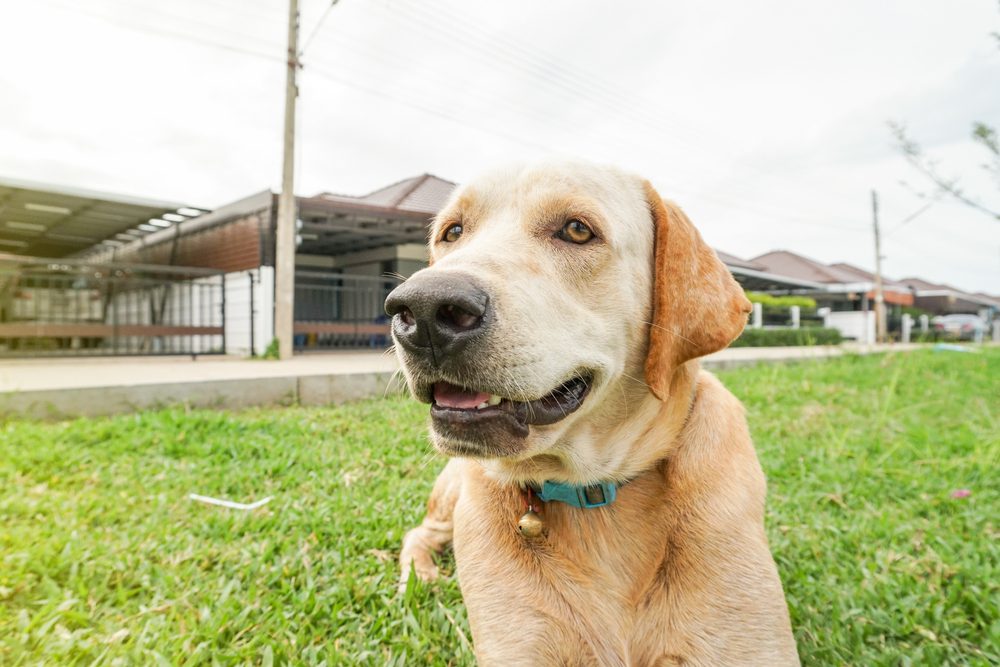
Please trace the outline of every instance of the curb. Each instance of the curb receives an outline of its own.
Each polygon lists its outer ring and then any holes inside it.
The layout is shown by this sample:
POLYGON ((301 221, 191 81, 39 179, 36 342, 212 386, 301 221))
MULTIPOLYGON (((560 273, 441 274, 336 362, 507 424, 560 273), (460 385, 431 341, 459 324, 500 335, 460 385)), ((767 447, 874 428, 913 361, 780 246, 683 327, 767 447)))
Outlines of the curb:
POLYGON ((151 384, 20 391, 0 395, 0 416, 7 418, 23 418, 39 420, 58 420, 79 417, 98 417, 182 405, 194 408, 227 409, 235 410, 259 406, 328 405, 398 393, 401 388, 392 383, 394 372, 366 372, 360 373, 262 378, 254 380, 234 379, 151 384))

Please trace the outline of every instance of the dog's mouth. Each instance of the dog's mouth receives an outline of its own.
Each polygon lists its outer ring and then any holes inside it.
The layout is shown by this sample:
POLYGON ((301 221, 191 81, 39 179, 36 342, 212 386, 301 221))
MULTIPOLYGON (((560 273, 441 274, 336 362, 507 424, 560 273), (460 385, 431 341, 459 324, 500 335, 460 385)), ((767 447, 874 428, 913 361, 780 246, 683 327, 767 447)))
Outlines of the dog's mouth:
POLYGON ((590 391, 593 377, 588 374, 578 374, 558 386, 546 395, 534 400, 520 401, 442 381, 435 383, 431 388, 432 400, 431 413, 433 420, 454 426, 461 425, 470 427, 499 419, 512 420, 527 434, 527 426, 554 424, 567 417, 581 407, 590 391))

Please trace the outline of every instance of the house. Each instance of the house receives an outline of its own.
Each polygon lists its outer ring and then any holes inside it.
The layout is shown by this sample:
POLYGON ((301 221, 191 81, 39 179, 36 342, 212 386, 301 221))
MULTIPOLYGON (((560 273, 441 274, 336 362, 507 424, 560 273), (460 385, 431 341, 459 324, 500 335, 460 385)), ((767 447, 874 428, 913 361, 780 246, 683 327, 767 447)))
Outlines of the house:
MULTIPOLYGON (((865 342, 875 342, 875 319, 874 312, 875 282, 873 274, 850 264, 842 263, 828 265, 794 252, 783 250, 776 250, 751 258, 752 262, 775 274, 815 282, 820 288, 798 292, 816 300, 817 306, 824 309, 824 325, 838 329, 846 337, 865 342)), ((907 286, 891 280, 883 280, 883 297, 886 308, 888 331, 899 330, 903 307, 913 306, 913 296, 907 286)))
MULTIPOLYGON (((41 223, 0 216, 0 251, 8 247, 24 255, 7 259, 8 274, 22 276, 27 272, 49 271, 47 259, 70 256, 63 264, 77 272, 92 269, 91 283, 101 282, 99 315, 89 315, 86 322, 116 315, 114 334, 120 334, 122 321, 131 326, 129 343, 113 347, 135 353, 157 350, 203 353, 219 349, 238 354, 263 353, 273 337, 274 274, 277 195, 266 190, 213 210, 150 202, 126 209, 127 198, 93 192, 82 198, 66 188, 38 186, 28 193, 21 183, 12 183, 6 191, 0 189, 0 202, 9 201, 18 206, 24 197, 47 207, 55 231, 74 230, 72 244, 41 223), (199 337, 193 342, 171 337, 131 344, 152 332, 177 333, 172 329, 161 329, 167 321, 205 322, 212 312, 212 344, 199 337), (186 272, 201 282, 161 284, 163 271, 186 272), (111 274, 124 271, 136 274, 140 266, 148 279, 117 279, 114 296, 107 291, 111 274), (37 241, 19 240, 30 232, 40 236, 37 241)), ((298 348, 311 348, 384 344, 388 331, 382 305, 388 292, 404 277, 426 265, 426 232, 428 223, 444 203, 456 184, 426 173, 358 197, 324 192, 311 197, 297 197, 298 227, 296 258, 295 334, 298 348)), ((77 350, 81 337, 96 350, 109 350, 111 335, 80 337, 82 322, 66 329, 39 328, 36 321, 33 329, 17 328, 14 333, 52 341, 49 332, 72 333, 74 342, 59 340, 77 350)), ((86 329, 87 333, 109 334, 105 329, 86 329)), ((67 290, 73 279, 58 278, 67 290)), ((57 317, 72 320, 77 310, 57 317)))
POLYGON ((965 314, 977 314, 985 320, 990 322, 1000 311, 1000 299, 981 293, 969 293, 947 285, 933 283, 917 277, 903 278, 900 282, 908 287, 914 295, 914 305, 932 315, 965 314))
POLYGON ((774 294, 787 294, 798 293, 804 290, 820 290, 824 287, 816 281, 788 275, 782 275, 769 271, 766 265, 750 260, 746 260, 716 249, 716 254, 720 258, 743 288, 748 291, 768 292, 774 294))
MULTIPOLYGON (((0 354, 38 353, 147 354, 263 353, 274 337, 274 269, 278 195, 266 190, 210 211, 199 207, 12 181, 0 181, 0 354)), ((358 196, 322 192, 310 197, 297 197, 294 314, 295 347, 301 351, 342 347, 383 346, 388 342, 389 324, 383 310, 384 299, 397 283, 427 264, 427 225, 445 204, 456 184, 431 174, 421 174, 358 196)), ((873 278, 869 271, 847 264, 827 265, 782 249, 749 260, 716 251, 736 279, 746 290, 811 296, 823 309, 825 323, 860 341, 874 339, 873 278)), ((901 310, 917 298, 958 309, 972 303, 996 309, 994 297, 964 294, 945 286, 886 280, 883 287, 891 325, 898 322, 901 310)))
POLYGON ((175 227, 179 222, 199 219, 205 209, 180 203, 109 194, 75 188, 55 187, 22 180, 0 179, 0 355, 51 354, 122 354, 207 353, 224 350, 223 277, 219 270, 187 267, 97 264, 78 258, 96 246, 119 247, 144 236, 175 227))

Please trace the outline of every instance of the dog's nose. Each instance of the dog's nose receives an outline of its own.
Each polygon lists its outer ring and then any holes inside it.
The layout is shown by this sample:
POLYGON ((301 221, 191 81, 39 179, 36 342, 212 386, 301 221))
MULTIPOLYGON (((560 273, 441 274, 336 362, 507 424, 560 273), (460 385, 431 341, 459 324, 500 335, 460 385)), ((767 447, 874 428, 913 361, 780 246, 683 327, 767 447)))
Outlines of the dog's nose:
POLYGON ((488 316, 489 299, 486 291, 472 275, 457 272, 417 273, 390 293, 385 302, 386 313, 393 317, 392 326, 397 341, 409 350, 429 353, 435 362, 441 357, 457 353, 469 342, 481 334, 488 316))

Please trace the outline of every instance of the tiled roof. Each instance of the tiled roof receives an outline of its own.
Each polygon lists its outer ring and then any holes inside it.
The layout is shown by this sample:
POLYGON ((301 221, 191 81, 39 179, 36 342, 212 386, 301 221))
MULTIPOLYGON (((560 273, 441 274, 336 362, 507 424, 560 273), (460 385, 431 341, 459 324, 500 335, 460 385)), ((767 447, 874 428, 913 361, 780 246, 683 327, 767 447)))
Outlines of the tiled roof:
POLYGON ((423 174, 384 187, 362 196, 354 196, 329 193, 324 193, 318 196, 326 200, 351 204, 359 204, 388 209, 393 209, 434 215, 443 207, 456 184, 430 174, 423 174))
POLYGON ((716 249, 716 253, 726 266, 735 266, 755 270, 764 271, 766 267, 749 260, 745 260, 730 254, 716 249))
POLYGON ((920 290, 953 290, 949 287, 941 284, 936 284, 917 277, 908 277, 900 280, 899 282, 910 287, 920 290))
POLYGON ((751 262, 762 266, 771 273, 822 283, 854 283, 859 282, 859 278, 853 273, 836 268, 798 254, 783 250, 779 250, 766 253, 757 257, 752 258, 751 262))
MULTIPOLYGON (((841 262, 832 264, 830 266, 840 271, 856 277, 856 281, 869 282, 874 282, 875 278, 874 273, 853 265, 841 262)), ((883 284, 886 288, 907 289, 909 286, 903 282, 889 278, 883 275, 883 284)))

